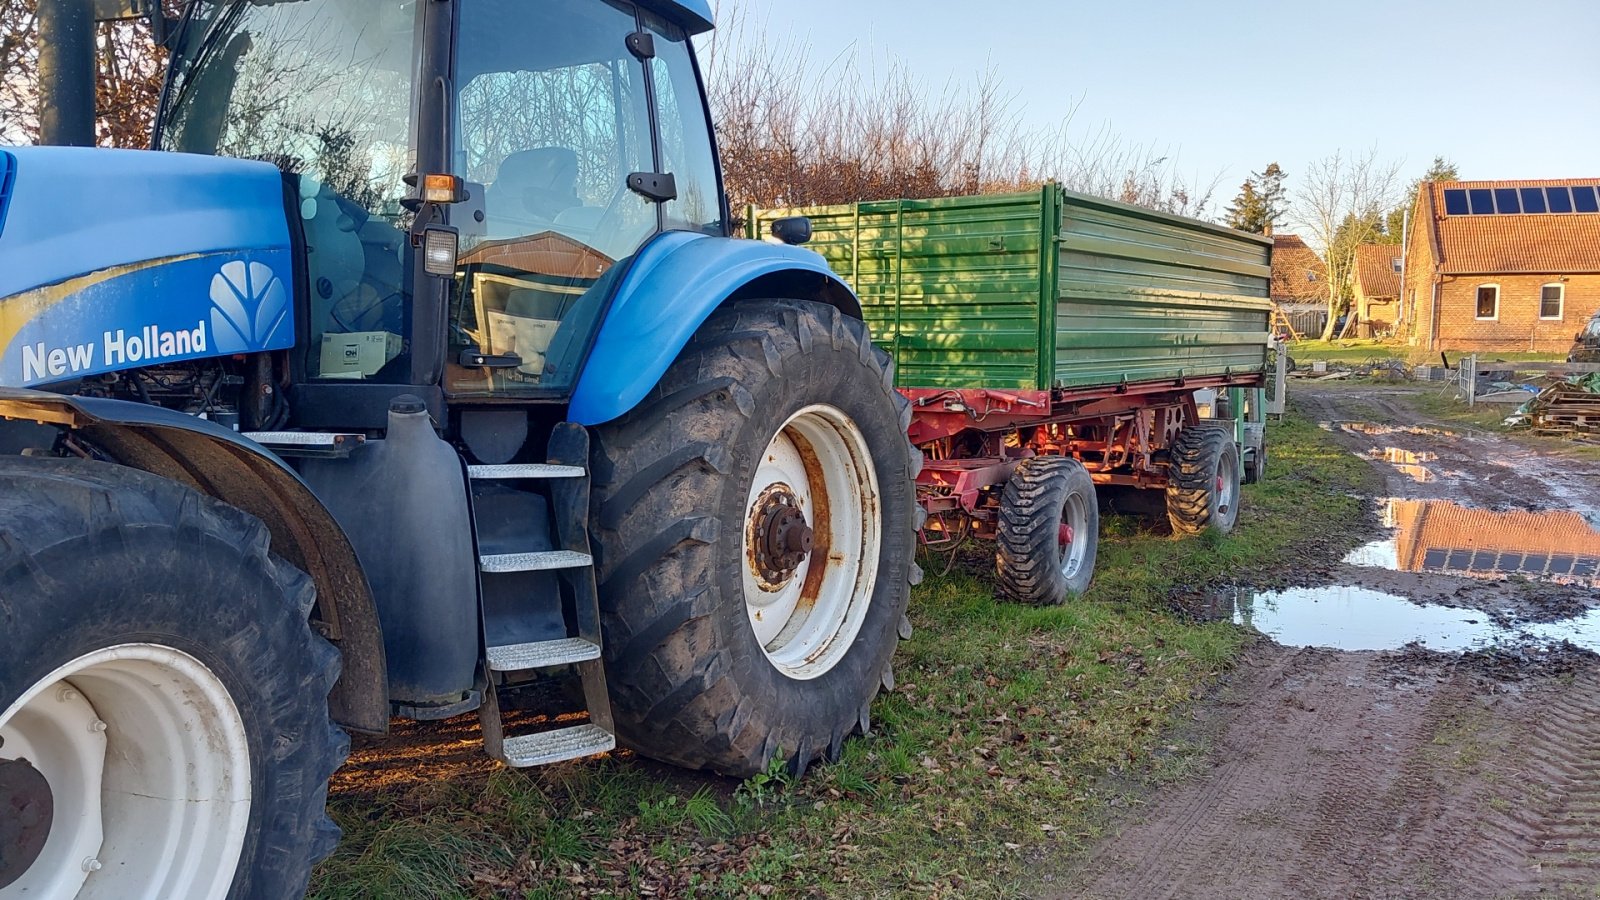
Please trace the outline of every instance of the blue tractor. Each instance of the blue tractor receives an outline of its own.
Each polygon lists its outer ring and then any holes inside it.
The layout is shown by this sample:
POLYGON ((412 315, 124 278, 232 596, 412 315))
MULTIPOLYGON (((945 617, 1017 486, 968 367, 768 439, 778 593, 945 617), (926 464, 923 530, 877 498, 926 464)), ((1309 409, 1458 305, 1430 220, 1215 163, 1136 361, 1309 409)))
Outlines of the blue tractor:
POLYGON ((691 37, 712 28, 708 0, 190 0, 169 35, 171 60, 150 152, 64 147, 0 148, 0 736, 0 897, 295 897, 338 837, 324 810, 327 780, 347 754, 346 730, 382 735, 393 719, 436 720, 477 712, 487 753, 512 766, 533 766, 627 747, 658 760, 745 777, 781 760, 799 771, 869 725, 869 704, 890 673, 914 580, 916 455, 886 355, 872 344, 856 298, 803 243, 809 223, 780 221, 772 241, 735 240, 691 37))

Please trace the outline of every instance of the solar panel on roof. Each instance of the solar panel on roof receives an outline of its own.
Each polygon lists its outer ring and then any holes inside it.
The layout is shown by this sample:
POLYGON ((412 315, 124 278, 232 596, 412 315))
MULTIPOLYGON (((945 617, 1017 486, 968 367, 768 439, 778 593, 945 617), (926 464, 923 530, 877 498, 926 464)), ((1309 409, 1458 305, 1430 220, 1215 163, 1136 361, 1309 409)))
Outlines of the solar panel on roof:
POLYGON ((1468 193, 1471 207, 1471 213, 1475 215, 1494 214, 1492 190, 1485 188, 1468 189, 1468 193))
POLYGON ((1520 190, 1523 213, 1545 213, 1547 209, 1543 189, 1536 187, 1525 187, 1520 190))
POLYGON ((1499 214, 1517 214, 1522 212, 1518 196, 1518 191, 1514 188, 1496 188, 1494 191, 1496 207, 1499 214))
POLYGON ((1547 187, 1546 189, 1549 211, 1553 213, 1572 213, 1572 201, 1568 189, 1564 187, 1547 187))
POLYGON ((1596 186, 1576 186, 1571 188, 1575 211, 1582 213, 1591 213, 1600 212, 1600 203, 1597 203, 1596 186))
POLYGON ((1446 212, 1450 215, 1469 215, 1467 192, 1463 189, 1450 189, 1444 191, 1446 212))

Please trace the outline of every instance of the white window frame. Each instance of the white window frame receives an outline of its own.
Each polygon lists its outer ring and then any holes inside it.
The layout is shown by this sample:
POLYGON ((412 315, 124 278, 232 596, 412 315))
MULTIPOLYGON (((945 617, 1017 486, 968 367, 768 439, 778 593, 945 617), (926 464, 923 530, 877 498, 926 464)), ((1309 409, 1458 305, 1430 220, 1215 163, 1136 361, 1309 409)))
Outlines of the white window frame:
POLYGON ((1545 321, 1562 321, 1564 317, 1564 284, 1558 283, 1547 283, 1540 286, 1539 305, 1539 319, 1545 321), (1558 313, 1554 316, 1544 316, 1544 289, 1554 286, 1558 291, 1558 313))
POLYGON ((1499 303, 1501 296, 1501 289, 1499 283, 1487 283, 1476 286, 1473 297, 1475 320, 1480 321, 1498 321, 1499 303), (1479 310, 1479 293, 1486 288, 1492 288, 1495 292, 1494 315, 1486 317, 1478 314, 1479 310))

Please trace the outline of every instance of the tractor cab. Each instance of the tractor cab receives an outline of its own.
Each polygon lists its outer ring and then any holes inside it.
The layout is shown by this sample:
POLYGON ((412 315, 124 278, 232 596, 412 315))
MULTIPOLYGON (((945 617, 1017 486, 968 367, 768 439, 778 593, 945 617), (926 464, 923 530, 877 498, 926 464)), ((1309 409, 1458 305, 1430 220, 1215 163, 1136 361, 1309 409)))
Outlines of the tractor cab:
POLYGON ((312 389, 356 383, 439 384, 453 397, 561 400, 570 395, 617 279, 640 248, 664 230, 723 235, 727 218, 709 122, 689 38, 707 16, 672 3, 645 5, 597 0, 453 0, 449 2, 331 0, 202 2, 192 4, 180 30, 157 132, 158 149, 269 161, 286 175, 286 201, 302 251, 294 380, 312 389))

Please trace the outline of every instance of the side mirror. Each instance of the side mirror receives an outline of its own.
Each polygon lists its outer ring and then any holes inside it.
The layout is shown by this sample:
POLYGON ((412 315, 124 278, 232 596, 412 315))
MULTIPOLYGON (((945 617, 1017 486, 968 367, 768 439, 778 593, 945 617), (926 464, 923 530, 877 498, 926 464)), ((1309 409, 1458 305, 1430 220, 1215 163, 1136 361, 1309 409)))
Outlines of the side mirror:
POLYGON ((170 47, 176 21, 166 17, 161 0, 92 0, 93 17, 96 22, 110 22, 146 19, 151 29, 151 37, 158 45, 170 47))
POLYGON ((810 241, 813 234, 812 224, 809 218, 801 216, 776 219, 771 226, 771 234, 787 245, 801 245, 810 241))

